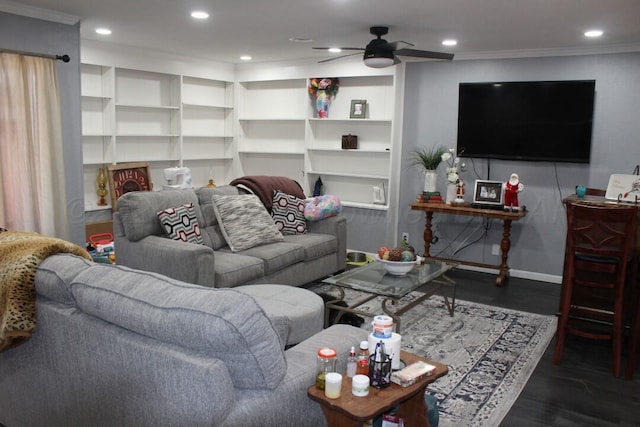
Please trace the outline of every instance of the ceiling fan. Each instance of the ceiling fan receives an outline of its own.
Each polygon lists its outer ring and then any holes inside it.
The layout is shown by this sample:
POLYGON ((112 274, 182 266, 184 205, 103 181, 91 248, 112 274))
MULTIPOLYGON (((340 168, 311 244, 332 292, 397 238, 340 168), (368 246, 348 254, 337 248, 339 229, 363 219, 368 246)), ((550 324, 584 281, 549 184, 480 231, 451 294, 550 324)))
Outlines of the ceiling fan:
MULTIPOLYGON (((365 48, 347 47, 338 48, 341 50, 353 50, 364 51, 363 57, 365 65, 374 68, 382 68, 397 64, 401 62, 398 56, 403 56, 434 59, 452 60, 455 54, 428 51, 406 48, 398 48, 402 44, 409 46, 414 46, 414 44, 405 41, 387 42, 382 36, 388 34, 388 27, 384 26, 371 26, 370 33, 378 37, 370 41, 365 48)), ((319 63, 327 62, 346 57, 361 54, 359 52, 335 57, 319 61, 319 63)), ((327 47, 313 47, 313 49, 326 50, 332 49, 327 47)))

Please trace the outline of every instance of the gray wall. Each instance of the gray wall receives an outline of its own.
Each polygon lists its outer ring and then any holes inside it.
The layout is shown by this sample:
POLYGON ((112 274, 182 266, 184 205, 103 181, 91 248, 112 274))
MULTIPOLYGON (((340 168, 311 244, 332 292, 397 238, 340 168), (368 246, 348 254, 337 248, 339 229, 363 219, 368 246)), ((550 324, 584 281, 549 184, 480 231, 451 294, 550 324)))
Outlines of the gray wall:
MULTIPOLYGON (((562 272, 566 223, 561 200, 573 192, 577 184, 606 189, 610 173, 631 173, 640 159, 640 53, 600 55, 517 59, 411 63, 407 64, 405 95, 401 189, 398 233, 409 231, 412 243, 421 248, 424 215, 407 208, 423 188, 423 172, 410 165, 410 153, 418 146, 444 145, 448 147, 456 147, 458 87, 459 82, 596 79, 596 93, 591 159, 589 165, 540 162, 490 161, 491 177, 487 177, 487 161, 464 159, 468 167, 461 177, 467 184, 468 201, 476 178, 506 181, 511 172, 517 172, 525 187, 519 198, 521 204, 527 205, 528 215, 524 220, 513 224, 509 264, 513 269, 525 272, 524 277, 544 279, 544 275, 561 276, 562 272)), ((462 246, 471 245, 456 254, 455 258, 481 262, 498 263, 499 257, 491 255, 491 246, 500 242, 503 224, 496 222, 487 223, 477 218, 445 216, 434 214, 434 230, 440 241, 432 247, 432 254, 440 252, 450 255, 462 246)), ((444 171, 439 167, 440 191, 444 192, 444 171)), ((547 277, 551 282, 558 277, 547 277)))
POLYGON ((68 54, 71 58, 70 63, 57 62, 62 114, 62 131, 64 151, 65 170, 59 172, 66 175, 67 211, 70 229, 70 240, 76 243, 85 245, 83 185, 81 123, 80 74, 80 24, 68 25, 46 21, 0 12, 0 48, 48 54, 68 54))

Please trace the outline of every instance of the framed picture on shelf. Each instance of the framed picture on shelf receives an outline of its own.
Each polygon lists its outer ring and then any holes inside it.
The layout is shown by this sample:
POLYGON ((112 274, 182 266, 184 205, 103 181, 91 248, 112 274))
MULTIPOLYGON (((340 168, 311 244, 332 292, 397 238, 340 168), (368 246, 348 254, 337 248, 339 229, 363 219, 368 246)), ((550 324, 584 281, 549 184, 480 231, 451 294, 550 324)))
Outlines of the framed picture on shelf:
POLYGON ((475 185, 473 201, 473 206, 484 207, 503 207, 503 182, 499 181, 481 180, 476 180, 475 185))
POLYGON ((108 172, 109 188, 113 212, 117 211, 117 199, 124 194, 133 191, 150 191, 154 188, 151 179, 149 163, 145 162, 133 162, 127 163, 112 164, 107 166, 108 172))
POLYGON ((351 100, 350 118, 359 118, 361 119, 366 118, 367 100, 351 100))

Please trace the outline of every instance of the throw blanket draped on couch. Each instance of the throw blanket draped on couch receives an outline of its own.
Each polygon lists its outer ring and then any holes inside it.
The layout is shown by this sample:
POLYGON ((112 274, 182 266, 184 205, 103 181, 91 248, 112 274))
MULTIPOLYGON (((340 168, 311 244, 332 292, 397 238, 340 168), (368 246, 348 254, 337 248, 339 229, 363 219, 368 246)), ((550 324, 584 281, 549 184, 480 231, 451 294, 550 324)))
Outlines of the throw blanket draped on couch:
POLYGON ((36 326, 35 295, 34 282, 37 268, 42 261, 51 255, 65 252, 92 259, 86 250, 72 243, 60 239, 43 236, 37 233, 20 231, 0 232, 0 352, 16 346, 29 339, 36 326))
POLYGON ((273 199, 274 190, 278 190, 282 192, 296 197, 302 199, 306 198, 302 188, 298 182, 287 177, 271 176, 245 176, 233 180, 229 185, 239 186, 243 187, 257 196, 265 206, 268 211, 271 212, 273 199))

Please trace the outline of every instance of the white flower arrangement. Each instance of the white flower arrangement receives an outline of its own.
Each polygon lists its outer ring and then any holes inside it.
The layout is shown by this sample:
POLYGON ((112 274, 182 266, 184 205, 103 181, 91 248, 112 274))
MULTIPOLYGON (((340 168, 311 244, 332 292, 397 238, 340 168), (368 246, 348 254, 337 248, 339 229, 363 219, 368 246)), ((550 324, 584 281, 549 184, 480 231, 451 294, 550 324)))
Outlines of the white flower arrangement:
POLYGON ((446 173, 448 182, 453 183, 458 183, 460 180, 459 172, 464 168, 464 164, 460 164, 460 159, 456 153, 455 148, 450 148, 448 151, 442 154, 441 158, 443 162, 447 163, 446 173))

